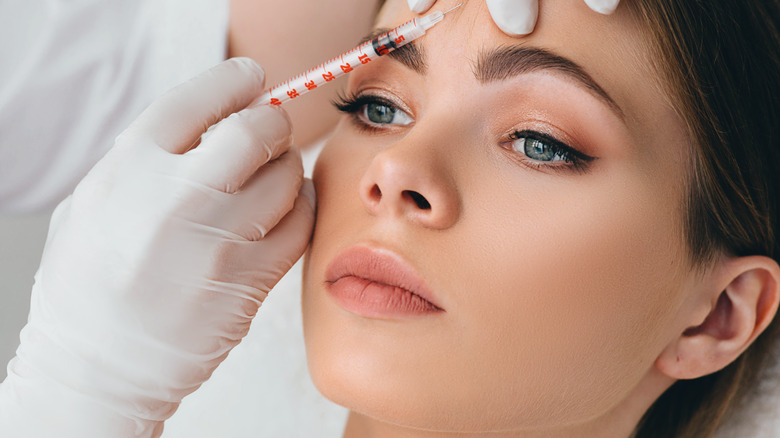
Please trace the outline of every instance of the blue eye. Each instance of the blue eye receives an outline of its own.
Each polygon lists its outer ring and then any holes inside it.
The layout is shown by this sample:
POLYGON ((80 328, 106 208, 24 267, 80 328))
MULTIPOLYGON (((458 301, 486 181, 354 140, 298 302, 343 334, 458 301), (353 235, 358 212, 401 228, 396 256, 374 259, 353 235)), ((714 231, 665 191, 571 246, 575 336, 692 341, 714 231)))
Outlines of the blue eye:
POLYGON ((566 161, 570 161, 569 152, 558 147, 554 144, 549 143, 539 139, 528 137, 521 137, 516 139, 512 143, 512 147, 514 151, 522 153, 532 160, 544 162, 566 161))
POLYGON ((393 107, 381 103, 373 102, 365 105, 364 110, 364 115, 370 122, 381 124, 388 124, 393 122, 397 110, 393 107))
POLYGON ((589 162, 593 161, 595 158, 586 155, 547 135, 532 131, 515 131, 510 135, 511 143, 511 150, 520 154, 523 162, 537 168, 543 167, 560 169, 573 168, 579 171, 587 171, 589 162))
POLYGON ((412 124, 414 121, 412 117, 392 102, 385 98, 377 96, 367 95, 356 96, 340 97, 335 103, 336 107, 341 111, 353 115, 357 123, 364 125, 368 128, 376 128, 380 125, 398 125, 402 126, 412 124))
POLYGON ((407 125, 412 123, 413 121, 409 115, 393 106, 383 102, 369 102, 363 106, 363 116, 370 122, 376 124, 386 124, 407 125))

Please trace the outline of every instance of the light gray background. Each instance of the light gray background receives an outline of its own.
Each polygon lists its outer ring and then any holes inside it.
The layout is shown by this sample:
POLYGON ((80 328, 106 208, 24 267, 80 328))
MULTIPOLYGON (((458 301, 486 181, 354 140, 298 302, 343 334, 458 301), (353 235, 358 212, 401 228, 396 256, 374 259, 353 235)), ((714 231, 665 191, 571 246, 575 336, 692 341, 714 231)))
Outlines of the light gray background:
POLYGON ((0 215, 0 365, 0 382, 6 377, 6 364, 13 356, 18 343, 18 334, 26 321, 29 308, 29 300, 34 274, 39 264, 48 227, 50 212, 24 215, 0 215))

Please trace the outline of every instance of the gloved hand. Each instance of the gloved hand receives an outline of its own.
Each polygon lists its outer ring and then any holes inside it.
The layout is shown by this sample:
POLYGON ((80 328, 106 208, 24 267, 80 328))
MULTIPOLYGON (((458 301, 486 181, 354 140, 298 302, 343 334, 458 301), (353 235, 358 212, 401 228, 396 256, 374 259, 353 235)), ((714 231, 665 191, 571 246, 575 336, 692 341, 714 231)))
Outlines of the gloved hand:
POLYGON ((249 59, 233 59, 172 90, 147 109, 116 141, 114 148, 97 164, 53 214, 42 261, 35 278, 28 322, 21 333, 21 344, 8 368, 8 377, 0 387, 0 437, 159 437, 163 421, 173 414, 182 398, 199 387, 248 331, 252 319, 266 295, 303 252, 310 238, 314 216, 314 192, 310 180, 303 184, 303 171, 299 151, 290 148, 290 122, 281 108, 248 104, 263 91, 264 75, 259 66, 249 59), (191 149, 207 128, 227 115, 195 147, 191 149))
MULTIPOLYGON (((502 31, 511 36, 517 36, 529 34, 533 31, 538 16, 538 5, 537 0, 485 0, 492 17, 497 25, 502 31)), ((591 9, 602 14, 612 14, 621 0, 583 0, 591 9)), ((407 0, 411 10, 417 13, 425 13, 437 0, 407 0)))

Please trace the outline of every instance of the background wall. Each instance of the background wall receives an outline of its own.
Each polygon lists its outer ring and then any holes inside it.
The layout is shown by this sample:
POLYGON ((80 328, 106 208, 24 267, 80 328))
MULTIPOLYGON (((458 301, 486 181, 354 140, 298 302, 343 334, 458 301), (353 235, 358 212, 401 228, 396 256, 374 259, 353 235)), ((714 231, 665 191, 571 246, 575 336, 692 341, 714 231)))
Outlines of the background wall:
POLYGON ((18 333, 26 322, 29 309, 29 300, 34 274, 39 264, 48 227, 50 213, 28 215, 0 216, 0 382, 6 377, 6 364, 13 356, 18 343, 18 333))

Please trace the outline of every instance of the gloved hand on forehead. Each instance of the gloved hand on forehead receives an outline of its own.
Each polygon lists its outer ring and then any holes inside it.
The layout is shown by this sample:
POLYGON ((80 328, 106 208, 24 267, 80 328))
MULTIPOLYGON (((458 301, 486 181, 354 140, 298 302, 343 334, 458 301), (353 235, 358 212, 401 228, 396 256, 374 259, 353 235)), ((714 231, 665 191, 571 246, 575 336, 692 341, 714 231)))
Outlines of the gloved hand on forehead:
POLYGON ((223 63, 163 96, 142 114, 54 212, 40 268, 36 274, 28 322, 21 333, 21 343, 0 388, 0 437, 155 437, 161 434, 163 421, 173 414, 182 398, 199 387, 248 332, 251 321, 268 292, 302 254, 310 239, 314 218, 314 191, 310 181, 304 182, 300 154, 291 145, 290 121, 280 108, 249 104, 263 91, 263 71, 250 59, 234 59, 223 63))
MULTIPOLYGON (((502 31, 511 36, 529 35, 534 29, 538 13, 538 0, 485 0, 491 15, 497 25, 502 31)), ((583 0, 591 9, 602 14, 612 14, 621 0, 583 0)), ((411 10, 417 13, 424 13, 435 4, 437 0, 407 0, 411 10)))

